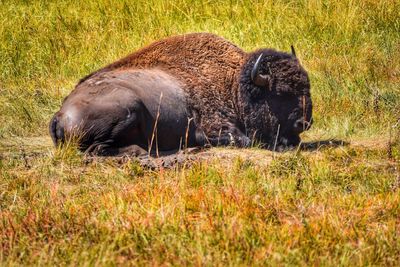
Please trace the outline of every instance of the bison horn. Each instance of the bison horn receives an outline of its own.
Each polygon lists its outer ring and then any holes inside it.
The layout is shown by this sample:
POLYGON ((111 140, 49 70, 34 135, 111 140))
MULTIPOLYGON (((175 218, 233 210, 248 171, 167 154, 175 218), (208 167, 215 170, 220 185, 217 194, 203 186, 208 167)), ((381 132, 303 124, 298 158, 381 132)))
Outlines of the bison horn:
POLYGON ((265 86, 269 85, 269 79, 267 75, 263 75, 259 73, 260 64, 263 54, 260 54, 260 55, 256 61, 256 62, 251 72, 251 79, 254 84, 261 87, 265 87, 265 86))
POLYGON ((295 49, 293 45, 291 45, 291 54, 295 57, 296 57, 296 53, 295 49))

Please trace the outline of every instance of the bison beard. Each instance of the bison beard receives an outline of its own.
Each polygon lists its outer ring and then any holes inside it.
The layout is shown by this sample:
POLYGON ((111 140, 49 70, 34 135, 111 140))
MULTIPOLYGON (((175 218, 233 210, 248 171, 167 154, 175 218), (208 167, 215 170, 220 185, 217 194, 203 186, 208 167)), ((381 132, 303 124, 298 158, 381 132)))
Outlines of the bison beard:
POLYGON ((299 134, 311 126, 312 108, 308 75, 299 63, 295 55, 268 49, 263 49, 250 53, 246 53, 230 42, 213 34, 197 33, 167 38, 152 44, 83 78, 64 101, 60 110, 55 114, 50 123, 50 133, 55 144, 63 143, 72 136, 77 136, 80 150, 99 155, 120 155, 124 154, 137 155, 151 150, 168 151, 175 151, 184 147, 211 145, 234 145, 246 148, 256 142, 268 149, 282 149, 298 145, 300 141, 299 134))

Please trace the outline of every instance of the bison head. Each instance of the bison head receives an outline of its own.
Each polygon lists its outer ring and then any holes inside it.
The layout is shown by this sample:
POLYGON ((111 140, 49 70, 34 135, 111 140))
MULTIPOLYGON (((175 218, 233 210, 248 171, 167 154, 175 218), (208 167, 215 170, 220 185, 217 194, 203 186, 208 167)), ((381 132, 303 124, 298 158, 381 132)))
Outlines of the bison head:
POLYGON ((243 100, 244 112, 244 119, 246 126, 254 136, 266 146, 271 149, 280 149, 298 145, 300 141, 299 134, 310 128, 312 121, 312 105, 310 93, 310 85, 308 74, 300 64, 292 47, 292 54, 285 53, 267 49, 257 51, 251 54, 247 63, 242 72, 241 79, 241 95, 243 100))

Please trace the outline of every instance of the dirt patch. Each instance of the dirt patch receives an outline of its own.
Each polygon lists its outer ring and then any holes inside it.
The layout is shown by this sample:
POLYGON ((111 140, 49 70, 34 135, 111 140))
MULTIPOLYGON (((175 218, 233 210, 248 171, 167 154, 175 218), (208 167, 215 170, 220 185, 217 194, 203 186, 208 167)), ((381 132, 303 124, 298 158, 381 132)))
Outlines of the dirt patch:
MULTIPOLYGON (((258 165, 265 166, 269 164, 276 157, 288 153, 293 153, 294 150, 283 152, 274 152, 258 148, 240 149, 232 147, 214 148, 204 149, 194 148, 169 155, 158 157, 143 156, 138 158, 126 157, 116 157, 110 158, 85 156, 83 160, 88 164, 95 161, 100 162, 110 160, 120 164, 133 160, 138 162, 142 167, 153 170, 163 168, 170 168, 182 166, 189 166, 197 162, 204 161, 210 162, 217 161, 221 164, 228 166, 236 159, 239 158, 253 162, 258 165)), ((51 156, 53 149, 52 140, 48 137, 32 137, 28 138, 16 137, 6 139, 0 139, 0 159, 13 158, 29 161, 35 158, 51 156)), ((355 140, 350 142, 346 142, 341 140, 322 140, 310 142, 305 142, 297 149, 313 155, 317 157, 321 150, 329 148, 337 148, 346 146, 382 149, 387 143, 387 138, 375 139, 355 140)))
POLYGON ((274 159, 274 154, 279 154, 270 151, 259 149, 247 149, 225 148, 211 148, 207 149, 197 149, 184 152, 185 151, 177 152, 179 153, 159 157, 143 156, 134 158, 125 156, 121 157, 106 158, 104 157, 86 157, 87 163, 111 160, 115 161, 120 165, 133 160, 138 162, 143 168, 154 170, 162 168, 169 168, 186 166, 186 167, 199 162, 208 162, 217 161, 223 165, 230 166, 232 161, 238 158, 240 158, 257 163, 257 165, 267 165, 274 159))

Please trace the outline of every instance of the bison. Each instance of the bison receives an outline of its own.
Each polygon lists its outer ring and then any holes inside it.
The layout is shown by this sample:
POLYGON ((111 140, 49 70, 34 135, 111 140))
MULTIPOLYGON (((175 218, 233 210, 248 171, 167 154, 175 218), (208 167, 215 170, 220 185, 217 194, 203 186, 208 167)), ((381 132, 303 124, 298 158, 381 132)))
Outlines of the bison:
POLYGON ((83 151, 99 155, 119 155, 124 154, 137 155, 151 151, 175 151, 185 147, 212 145, 233 145, 241 147, 248 147, 255 143, 269 149, 281 149, 298 145, 300 141, 299 134, 311 127, 312 107, 308 75, 297 59, 293 48, 291 54, 268 49, 261 49, 248 53, 225 39, 216 35, 207 33, 194 33, 171 37, 158 41, 90 74, 79 81, 74 90, 64 100, 61 108, 52 118, 50 124, 50 133, 55 145, 62 144, 72 136, 78 136, 79 148, 83 151))

